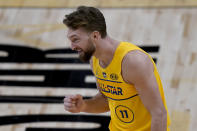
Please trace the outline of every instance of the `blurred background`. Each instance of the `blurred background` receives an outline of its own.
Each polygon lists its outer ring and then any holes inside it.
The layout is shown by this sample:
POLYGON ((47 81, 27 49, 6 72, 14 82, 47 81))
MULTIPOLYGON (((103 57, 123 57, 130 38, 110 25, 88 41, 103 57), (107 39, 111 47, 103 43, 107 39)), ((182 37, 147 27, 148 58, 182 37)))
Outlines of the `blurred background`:
POLYGON ((62 21, 65 15, 75 10, 77 6, 84 5, 98 7, 103 13, 106 19, 108 34, 118 40, 131 42, 141 47, 153 57, 157 65, 162 80, 168 107, 171 118, 171 131, 195 131, 197 128, 197 106, 196 102, 197 88, 197 0, 97 0, 0 0, 0 131, 98 131, 106 131, 110 118, 109 113, 95 114, 88 114, 84 113, 76 114, 72 114, 64 111, 63 102, 64 95, 80 93, 85 98, 89 98, 97 93, 94 76, 91 71, 88 63, 81 63, 77 56, 77 54, 69 49, 69 42, 66 37, 67 28, 63 25, 62 21))

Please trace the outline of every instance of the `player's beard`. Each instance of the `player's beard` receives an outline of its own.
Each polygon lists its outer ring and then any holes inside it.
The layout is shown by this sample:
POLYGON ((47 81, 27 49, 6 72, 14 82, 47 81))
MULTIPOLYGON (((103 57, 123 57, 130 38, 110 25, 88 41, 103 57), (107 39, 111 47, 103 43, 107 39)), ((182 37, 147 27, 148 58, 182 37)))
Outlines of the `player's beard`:
POLYGON ((79 55, 80 60, 84 62, 89 62, 89 61, 94 53, 95 52, 95 48, 92 42, 89 40, 89 45, 86 50, 87 51, 82 51, 79 55))

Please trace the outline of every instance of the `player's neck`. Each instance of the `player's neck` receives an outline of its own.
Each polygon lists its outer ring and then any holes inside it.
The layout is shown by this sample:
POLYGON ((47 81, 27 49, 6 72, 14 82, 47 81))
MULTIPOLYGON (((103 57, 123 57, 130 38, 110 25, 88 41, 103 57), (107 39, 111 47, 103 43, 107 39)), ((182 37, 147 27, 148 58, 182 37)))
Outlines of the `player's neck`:
POLYGON ((108 35, 106 38, 101 41, 101 42, 97 44, 95 55, 99 60, 100 61, 100 65, 104 68, 105 68, 109 65, 112 60, 116 49, 120 42, 111 38, 108 35))

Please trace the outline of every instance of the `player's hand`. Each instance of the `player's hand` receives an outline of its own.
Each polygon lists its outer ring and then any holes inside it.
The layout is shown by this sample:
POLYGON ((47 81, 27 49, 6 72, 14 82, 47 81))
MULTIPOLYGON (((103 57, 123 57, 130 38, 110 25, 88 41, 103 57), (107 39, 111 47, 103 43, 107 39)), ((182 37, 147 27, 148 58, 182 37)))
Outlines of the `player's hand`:
POLYGON ((65 96, 64 101, 64 109, 70 112, 74 113, 78 113, 82 111, 85 105, 85 103, 82 96, 78 94, 76 95, 71 95, 65 96))

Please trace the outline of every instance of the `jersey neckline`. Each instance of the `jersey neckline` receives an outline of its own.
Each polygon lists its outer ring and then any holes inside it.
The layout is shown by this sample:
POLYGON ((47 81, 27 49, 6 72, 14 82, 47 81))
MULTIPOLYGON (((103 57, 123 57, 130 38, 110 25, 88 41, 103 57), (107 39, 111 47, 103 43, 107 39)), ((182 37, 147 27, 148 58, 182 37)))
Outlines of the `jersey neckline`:
POLYGON ((119 42, 118 46, 117 46, 115 51, 114 52, 112 59, 110 62, 105 68, 100 65, 100 60, 98 58, 98 63, 99 67, 103 70, 107 70, 112 64, 116 55, 117 55, 117 51, 122 43, 123 42, 119 42))

